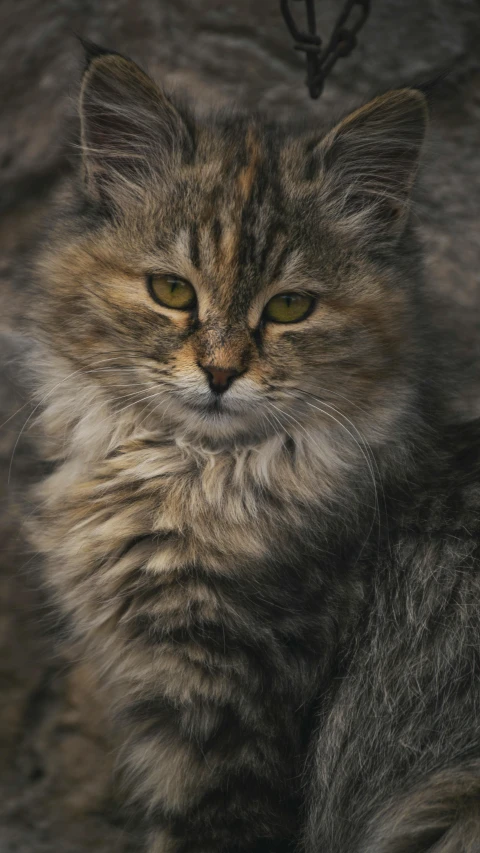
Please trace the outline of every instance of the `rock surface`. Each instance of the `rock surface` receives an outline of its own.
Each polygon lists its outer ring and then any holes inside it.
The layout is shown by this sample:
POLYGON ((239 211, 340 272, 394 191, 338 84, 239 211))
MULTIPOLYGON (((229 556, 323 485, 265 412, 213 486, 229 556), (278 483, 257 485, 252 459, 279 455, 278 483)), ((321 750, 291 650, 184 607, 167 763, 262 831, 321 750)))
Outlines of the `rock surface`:
MULTIPOLYGON (((74 33, 132 56, 169 87, 187 92, 199 105, 234 100, 246 107, 265 108, 280 116, 308 113, 329 121, 377 92, 404 84, 428 81, 449 69, 449 75, 434 89, 432 123, 418 208, 419 224, 425 241, 431 309, 444 332, 444 345, 458 376, 454 405, 463 416, 479 413, 480 309, 480 7, 476 0, 377 0, 353 56, 338 63, 319 102, 310 102, 303 83, 303 60, 293 49, 275 0, 107 0, 100 4, 78 0, 4 0, 0 6, 0 94, 2 131, 0 138, 0 255, 2 384, 0 398, 1 522, 0 543, 0 853, 124 853, 135 848, 135 837, 111 784, 112 752, 101 711, 95 704, 91 677, 85 666, 72 665, 46 626, 50 624, 34 570, 35 556, 27 552, 20 525, 19 494, 35 471, 28 424, 20 433, 32 408, 17 378, 16 358, 24 346, 20 331, 28 292, 28 258, 47 213, 50 197, 77 154, 69 142, 76 130, 75 101, 83 55, 74 33)), ((327 36, 341 4, 338 0, 317 0, 319 31, 327 36)), ((293 11, 300 14, 304 4, 292 4, 293 11)))

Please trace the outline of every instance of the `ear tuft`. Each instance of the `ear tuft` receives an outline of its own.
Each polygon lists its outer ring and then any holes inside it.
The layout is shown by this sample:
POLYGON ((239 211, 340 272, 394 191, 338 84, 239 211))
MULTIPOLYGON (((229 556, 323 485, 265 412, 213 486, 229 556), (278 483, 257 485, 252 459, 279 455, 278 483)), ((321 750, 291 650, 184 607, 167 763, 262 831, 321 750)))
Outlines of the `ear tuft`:
POLYGON ((83 162, 87 189, 92 197, 109 205, 127 194, 140 200, 143 196, 146 184, 153 174, 168 170, 175 158, 186 151, 191 142, 185 123, 171 102, 149 76, 131 60, 118 53, 107 51, 90 42, 83 42, 88 63, 82 81, 79 109, 81 122, 83 162))
POLYGON ((366 229, 371 239, 377 243, 390 243, 398 238, 405 226, 408 217, 410 196, 417 170, 428 117, 425 97, 420 91, 413 89, 393 90, 375 99, 345 118, 323 139, 319 146, 324 192, 329 203, 329 212, 345 230, 353 235, 357 232, 365 236, 366 229))

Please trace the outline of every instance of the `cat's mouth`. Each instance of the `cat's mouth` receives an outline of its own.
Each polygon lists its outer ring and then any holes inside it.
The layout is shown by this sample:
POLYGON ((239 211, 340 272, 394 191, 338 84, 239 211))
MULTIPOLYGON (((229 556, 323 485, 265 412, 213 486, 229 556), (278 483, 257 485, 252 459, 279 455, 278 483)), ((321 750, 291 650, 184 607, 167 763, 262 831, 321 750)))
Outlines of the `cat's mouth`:
POLYGON ((189 418, 193 416, 196 428, 202 432, 206 429, 220 429, 223 435, 225 430, 229 433, 233 431, 237 433, 247 428, 251 430, 253 425, 252 416, 255 421, 257 408, 252 405, 252 399, 247 400, 232 397, 229 392, 223 394, 210 391, 206 393, 191 393, 182 389, 174 395, 181 404, 183 416, 191 427, 193 423, 189 418))
POLYGON ((190 402, 189 405, 198 412, 204 414, 211 415, 228 414, 228 408, 220 395, 212 393, 209 398, 200 402, 190 402))

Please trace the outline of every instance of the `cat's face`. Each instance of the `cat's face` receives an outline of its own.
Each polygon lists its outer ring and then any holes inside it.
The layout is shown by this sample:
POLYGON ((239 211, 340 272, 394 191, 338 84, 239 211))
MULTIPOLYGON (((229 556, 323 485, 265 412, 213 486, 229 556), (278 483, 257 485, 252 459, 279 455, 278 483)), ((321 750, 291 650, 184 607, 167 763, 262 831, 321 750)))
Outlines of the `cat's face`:
POLYGON ((293 134, 262 125, 257 119, 227 117, 195 123, 182 116, 134 64, 115 55, 94 56, 84 78, 81 107, 88 205, 87 213, 78 214, 47 254, 48 293, 41 315, 53 347, 93 382, 103 386, 115 410, 150 422, 166 418, 191 435, 237 440, 241 435, 256 439, 279 430, 297 432, 322 422, 327 430, 352 421, 380 437, 406 393, 405 346, 409 322, 408 263, 398 255, 424 123, 423 98, 408 89, 374 101, 323 137, 314 133, 293 134))

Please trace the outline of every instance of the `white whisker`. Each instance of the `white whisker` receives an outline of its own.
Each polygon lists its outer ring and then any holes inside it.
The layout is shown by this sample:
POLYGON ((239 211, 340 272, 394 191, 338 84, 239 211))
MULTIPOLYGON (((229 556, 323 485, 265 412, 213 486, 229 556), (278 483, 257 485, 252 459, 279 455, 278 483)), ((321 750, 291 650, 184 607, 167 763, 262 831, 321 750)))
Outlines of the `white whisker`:
MULTIPOLYGON (((372 478, 377 482, 381 492, 383 509, 386 517, 387 509, 386 500, 382 477, 375 455, 372 450, 367 441, 353 421, 341 410, 310 393, 302 391, 302 389, 296 388, 297 392, 308 395, 314 399, 321 405, 333 410, 348 423, 357 435, 365 450, 368 455, 371 464, 376 474, 377 480, 372 472, 372 478)), ((349 404, 360 410, 361 412, 366 413, 366 410, 354 403, 346 397, 338 393, 337 396, 341 397, 346 400, 349 404)), ((377 492, 376 494, 377 506, 379 510, 377 492)), ((310 403, 306 401, 309 406, 316 408, 310 403)), ((387 539, 388 537, 388 527, 387 529, 387 539)), ((380 528, 378 534, 380 537, 380 528)))
MULTIPOLYGON (((374 491, 374 511, 372 521, 367 535, 360 550, 357 561, 370 537, 377 515, 380 519, 379 507, 376 482, 374 472, 367 455, 359 442, 343 423, 328 412, 319 408, 317 409, 330 418, 342 428, 350 437, 354 442, 365 460, 369 472, 371 477, 374 491)), ((282 412, 282 410, 270 403, 280 414, 285 416, 297 424, 297 426, 308 436, 306 437, 318 447, 318 442, 315 442, 312 437, 301 422, 292 415, 286 412, 282 412)))
POLYGON ((154 394, 144 397, 129 404, 119 409, 116 413, 117 415, 122 413, 129 409, 133 406, 140 404, 146 400, 155 398, 156 397, 163 396, 168 392, 163 391, 159 391, 154 394))

